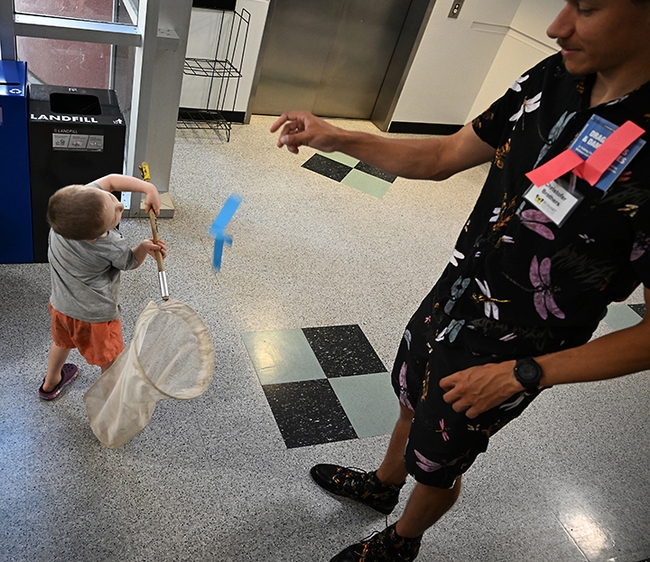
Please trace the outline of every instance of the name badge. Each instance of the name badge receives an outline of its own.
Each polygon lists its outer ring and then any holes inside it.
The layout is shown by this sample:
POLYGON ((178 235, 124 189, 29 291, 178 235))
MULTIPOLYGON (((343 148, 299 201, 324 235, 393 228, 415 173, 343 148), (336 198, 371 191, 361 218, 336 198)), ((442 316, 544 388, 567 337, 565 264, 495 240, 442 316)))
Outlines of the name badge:
POLYGON ((646 142, 638 137, 644 130, 625 123, 623 127, 618 127, 612 123, 596 115, 592 116, 571 144, 569 148, 579 155, 589 163, 595 158, 593 166, 597 169, 593 171, 594 179, 598 180, 592 186, 606 192, 643 146, 646 142), (601 154, 601 148, 610 136, 613 140, 610 147, 601 154), (617 130, 621 137, 618 141, 613 135, 617 130))
POLYGON ((546 185, 570 172, 586 181, 591 185, 605 192, 619 176, 645 143, 641 137, 646 131, 631 121, 627 121, 618 128, 608 121, 593 115, 568 149, 537 168, 524 175, 536 186, 546 185))
POLYGON ((523 194, 525 199, 542 212, 558 226, 561 227, 583 198, 579 192, 570 189, 568 184, 565 180, 557 179, 540 186, 533 185, 523 194))

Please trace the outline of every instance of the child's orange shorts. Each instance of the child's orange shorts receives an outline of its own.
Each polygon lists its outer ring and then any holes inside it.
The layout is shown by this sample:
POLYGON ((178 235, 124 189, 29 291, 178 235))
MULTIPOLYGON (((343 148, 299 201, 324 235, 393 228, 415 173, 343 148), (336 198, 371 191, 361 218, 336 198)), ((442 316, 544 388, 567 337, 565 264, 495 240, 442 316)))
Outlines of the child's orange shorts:
POLYGON ((51 328, 53 343, 59 347, 69 349, 76 348, 89 364, 101 366, 109 364, 122 352, 124 348, 120 318, 107 322, 90 323, 69 317, 56 310, 48 303, 52 321, 51 328))

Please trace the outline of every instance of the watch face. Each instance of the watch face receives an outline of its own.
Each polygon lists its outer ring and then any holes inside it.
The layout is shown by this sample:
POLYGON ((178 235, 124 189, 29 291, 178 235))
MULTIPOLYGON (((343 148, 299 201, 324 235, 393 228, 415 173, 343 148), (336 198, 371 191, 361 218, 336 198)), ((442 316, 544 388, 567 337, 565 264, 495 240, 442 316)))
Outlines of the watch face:
POLYGON ((536 386, 539 382, 542 376, 542 371, 538 364, 531 358, 523 359, 516 362, 515 375, 521 384, 525 386, 527 385, 536 386))
POLYGON ((518 373, 521 379, 528 381, 535 381, 538 377, 538 370, 534 364, 527 363, 523 363, 518 366, 518 373))

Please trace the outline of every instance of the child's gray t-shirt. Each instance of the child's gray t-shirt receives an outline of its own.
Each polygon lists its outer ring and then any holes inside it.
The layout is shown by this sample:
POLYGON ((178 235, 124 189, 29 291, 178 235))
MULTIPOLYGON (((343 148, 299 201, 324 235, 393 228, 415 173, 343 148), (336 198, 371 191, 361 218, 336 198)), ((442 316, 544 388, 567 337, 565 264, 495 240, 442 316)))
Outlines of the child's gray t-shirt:
POLYGON ((105 236, 92 241, 66 239, 50 229, 48 258, 50 263, 52 290, 50 301, 54 309, 68 316, 87 322, 106 322, 119 318, 119 296, 120 270, 128 270, 137 266, 137 261, 133 253, 120 233, 114 229, 105 236))

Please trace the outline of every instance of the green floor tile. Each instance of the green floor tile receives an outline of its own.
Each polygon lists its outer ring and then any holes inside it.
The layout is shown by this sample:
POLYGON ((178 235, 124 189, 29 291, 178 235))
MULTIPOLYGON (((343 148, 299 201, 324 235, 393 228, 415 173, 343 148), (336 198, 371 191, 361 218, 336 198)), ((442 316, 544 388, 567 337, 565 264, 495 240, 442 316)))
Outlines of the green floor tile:
POLYGON ((285 330, 243 333, 242 337, 259 379, 262 385, 301 381, 325 378, 325 375, 307 341, 302 330, 297 329, 285 330))
POLYGON ((345 154, 340 152, 334 152, 330 153, 320 152, 318 153, 325 157, 338 162, 349 166, 353 168, 356 166, 359 161, 358 159, 345 154))
POLYGON ((391 434, 399 415, 399 403, 391 385, 389 373, 378 373, 334 378, 330 378, 329 381, 359 438, 391 434))
POLYGON ((604 320, 607 325, 614 330, 619 330, 638 324, 641 320, 640 316, 626 305, 624 304, 613 304, 608 307, 608 311, 604 320))
POLYGON ((353 168, 350 172, 340 183, 341 183, 359 190, 370 195, 380 198, 386 193, 392 184, 386 181, 353 168))

